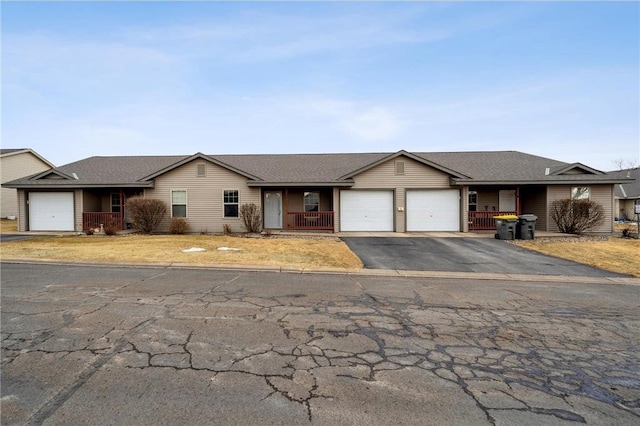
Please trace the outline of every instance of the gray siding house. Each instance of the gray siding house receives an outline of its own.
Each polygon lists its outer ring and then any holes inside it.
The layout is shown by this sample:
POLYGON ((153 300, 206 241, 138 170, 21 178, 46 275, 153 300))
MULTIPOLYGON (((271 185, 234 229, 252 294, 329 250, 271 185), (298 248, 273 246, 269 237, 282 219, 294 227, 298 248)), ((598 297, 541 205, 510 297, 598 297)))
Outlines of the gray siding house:
POLYGON ((604 206, 607 219, 597 232, 612 232, 614 212, 614 185, 631 182, 631 178, 612 176, 579 163, 571 164, 515 151, 426 153, 401 151, 392 153, 300 154, 266 155, 215 155, 92 157, 4 184, 18 190, 19 229, 23 231, 61 230, 80 231, 110 221, 122 228, 127 226, 126 199, 135 195, 157 198, 167 203, 169 212, 159 231, 168 231, 171 216, 186 217, 190 232, 221 232, 226 224, 236 232, 243 231, 238 211, 241 204, 254 203, 262 208, 264 229, 337 232, 362 231, 410 232, 453 231, 462 232, 494 229, 494 215, 532 213, 538 215, 537 230, 556 231, 549 217, 549 205, 556 199, 577 197, 594 199, 604 206))

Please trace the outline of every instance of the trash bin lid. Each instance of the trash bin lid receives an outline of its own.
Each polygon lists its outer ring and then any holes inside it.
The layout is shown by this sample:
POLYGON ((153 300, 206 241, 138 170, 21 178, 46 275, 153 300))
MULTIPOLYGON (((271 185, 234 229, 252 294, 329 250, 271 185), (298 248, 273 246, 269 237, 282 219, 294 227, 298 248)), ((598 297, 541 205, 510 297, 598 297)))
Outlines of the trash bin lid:
POLYGON ((496 216, 493 216, 494 219, 505 220, 517 220, 518 218, 518 216, 514 215, 500 215, 496 216))
POLYGON ((518 218, 523 220, 530 221, 535 221, 537 220, 537 216, 533 214, 521 214, 523 215, 519 215, 518 218))

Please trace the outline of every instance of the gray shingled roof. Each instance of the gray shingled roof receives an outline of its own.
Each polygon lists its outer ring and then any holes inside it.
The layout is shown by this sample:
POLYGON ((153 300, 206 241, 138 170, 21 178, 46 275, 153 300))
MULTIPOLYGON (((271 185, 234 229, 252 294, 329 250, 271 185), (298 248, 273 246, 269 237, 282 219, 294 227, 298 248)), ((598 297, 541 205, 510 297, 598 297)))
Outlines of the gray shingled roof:
POLYGON ((16 148, 12 149, 0 149, 0 155, 4 155, 16 152, 25 151, 29 149, 27 148, 16 148))
POLYGON ((320 183, 332 182, 354 170, 361 168, 390 154, 388 153, 347 153, 345 154, 291 154, 269 155, 211 155, 215 159, 251 174, 259 177, 266 182, 272 182, 295 183, 299 182, 320 183))
MULTIPOLYGON (((570 164, 551 159, 514 151, 413 153, 417 157, 470 177, 468 179, 453 178, 462 183, 540 182, 553 183, 579 181, 612 182, 623 177, 606 174, 553 175, 552 171, 567 168, 570 164)), ((395 153, 345 153, 341 154, 276 154, 254 155, 209 155, 215 160, 259 178, 261 182, 285 184, 290 183, 327 184, 346 181, 339 179, 395 153)), ((53 169, 70 176, 77 176, 77 180, 43 179, 33 180, 33 176, 13 181, 10 185, 75 187, 90 186, 145 186, 149 184, 140 180, 190 157, 186 156, 125 156, 121 157, 92 157, 53 169)))
POLYGON ((624 178, 628 176, 634 179, 634 181, 627 183, 615 185, 615 196, 619 198, 637 199, 640 198, 640 167, 635 168, 627 170, 608 172, 607 174, 616 178, 624 178), (624 191, 620 188, 622 187, 624 191))

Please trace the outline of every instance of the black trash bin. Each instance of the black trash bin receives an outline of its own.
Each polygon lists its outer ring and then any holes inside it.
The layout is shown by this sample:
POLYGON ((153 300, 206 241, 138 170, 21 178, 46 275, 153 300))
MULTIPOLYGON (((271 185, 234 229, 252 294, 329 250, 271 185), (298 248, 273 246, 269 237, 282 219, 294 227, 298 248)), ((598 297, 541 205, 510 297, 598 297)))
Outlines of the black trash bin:
POLYGON ((516 237, 516 228, 518 221, 518 217, 510 215, 504 215, 502 216, 494 216, 495 221, 496 225, 496 231, 495 238, 503 240, 514 240, 516 237))
POLYGON ((518 222, 516 234, 518 239, 527 240, 533 240, 535 237, 535 227, 537 219, 537 216, 532 214, 523 214, 518 216, 518 222))

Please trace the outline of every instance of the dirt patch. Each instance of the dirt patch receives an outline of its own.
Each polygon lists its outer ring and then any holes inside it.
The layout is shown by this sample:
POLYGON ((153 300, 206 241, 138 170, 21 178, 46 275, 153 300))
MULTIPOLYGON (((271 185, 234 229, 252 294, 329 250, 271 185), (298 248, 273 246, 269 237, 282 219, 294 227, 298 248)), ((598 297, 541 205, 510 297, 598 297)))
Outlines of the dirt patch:
POLYGON ((76 261, 105 263, 183 263, 197 265, 217 264, 230 265, 287 266, 311 268, 361 268, 362 264, 343 242, 335 239, 273 238, 240 238, 232 236, 192 235, 130 235, 125 237, 81 236, 35 238, 21 241, 0 243, 2 260, 22 259, 76 261), (201 247, 207 251, 185 253, 181 251, 193 247, 201 247), (231 247, 241 249, 221 251, 217 247, 231 247))
POLYGON ((581 237, 538 239, 531 241, 513 241, 516 245, 548 255, 573 261, 606 270, 640 277, 640 271, 638 267, 640 248, 640 240, 616 237, 588 236, 581 237))

